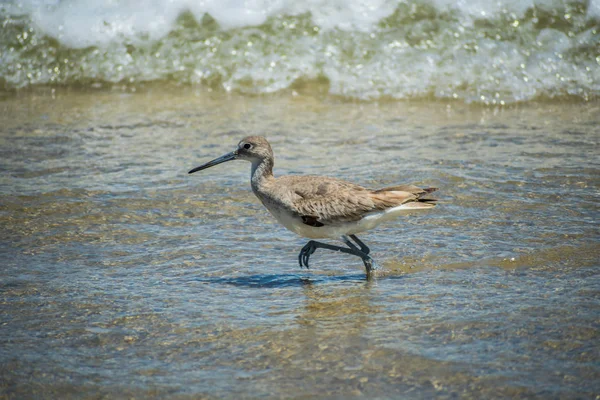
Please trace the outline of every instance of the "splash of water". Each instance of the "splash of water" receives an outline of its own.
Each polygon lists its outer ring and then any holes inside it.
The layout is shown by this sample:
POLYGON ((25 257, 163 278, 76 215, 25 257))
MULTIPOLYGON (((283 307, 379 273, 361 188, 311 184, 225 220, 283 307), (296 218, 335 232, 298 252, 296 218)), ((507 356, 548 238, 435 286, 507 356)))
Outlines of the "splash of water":
POLYGON ((155 81, 173 81, 179 84, 205 84, 212 87, 248 93, 268 93, 288 89, 297 90, 308 82, 326 82, 330 94, 360 99, 453 98, 489 104, 502 104, 546 98, 574 97, 586 100, 600 95, 600 0, 492 1, 408 0, 404 1, 312 0, 301 2, 288 0, 222 1, 154 0, 141 5, 128 1, 101 2, 90 5, 87 1, 28 0, 22 2, 10 1, 0 5, 3 28, 0 33, 0 83, 10 89, 42 84, 81 85, 110 83, 133 84, 155 81))

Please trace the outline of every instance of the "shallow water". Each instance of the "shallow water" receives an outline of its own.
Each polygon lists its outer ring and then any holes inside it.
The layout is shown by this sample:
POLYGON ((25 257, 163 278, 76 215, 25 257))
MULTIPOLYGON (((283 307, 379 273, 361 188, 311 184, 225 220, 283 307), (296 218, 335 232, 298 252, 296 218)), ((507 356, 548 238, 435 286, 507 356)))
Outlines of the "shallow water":
POLYGON ((599 339, 600 293, 598 227, 600 103, 541 103, 497 110, 453 103, 359 103, 307 96, 246 97, 156 86, 142 92, 35 90, 5 97, 0 104, 0 224, 2 228, 0 390, 8 398, 41 397, 233 397, 504 398, 594 398, 600 394, 599 339), (409 182, 440 187, 438 208, 415 214, 362 235, 381 267, 375 280, 366 281, 361 260, 320 250, 311 257, 312 269, 300 270, 296 256, 306 241, 281 228, 260 204, 249 189, 249 164, 232 162, 189 176, 187 170, 228 151, 246 134, 264 134, 271 140, 276 156, 275 174, 323 174, 348 179, 372 188, 409 182))

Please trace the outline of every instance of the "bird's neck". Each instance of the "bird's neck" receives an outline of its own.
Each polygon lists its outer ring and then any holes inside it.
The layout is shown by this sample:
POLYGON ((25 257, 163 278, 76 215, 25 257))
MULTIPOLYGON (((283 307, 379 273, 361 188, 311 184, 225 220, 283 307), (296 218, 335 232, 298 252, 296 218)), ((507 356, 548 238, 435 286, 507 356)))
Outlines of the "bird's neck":
POLYGON ((254 191, 259 191, 261 186, 262 186, 270 180, 274 178, 273 175, 273 159, 263 159, 261 160, 257 160, 252 162, 251 176, 251 184, 254 191))

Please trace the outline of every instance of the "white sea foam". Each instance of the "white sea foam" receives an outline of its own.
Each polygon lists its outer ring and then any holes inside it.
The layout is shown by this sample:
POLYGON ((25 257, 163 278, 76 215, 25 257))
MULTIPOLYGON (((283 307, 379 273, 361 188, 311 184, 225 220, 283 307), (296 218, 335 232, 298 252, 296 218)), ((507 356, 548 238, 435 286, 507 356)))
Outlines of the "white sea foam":
POLYGON ((423 97, 454 98, 487 103, 507 103, 545 97, 572 95, 587 99, 600 93, 600 0, 408 0, 402 1, 380 0, 205 0, 90 1, 27 0, 1 3, 6 31, 0 34, 0 77, 9 88, 45 83, 128 82, 174 79, 182 83, 203 82, 230 90, 257 93, 272 92, 290 87, 295 81, 327 78, 332 94, 366 99, 423 97), (185 13, 197 22, 195 26, 182 23, 180 17, 185 13), (206 26, 207 16, 218 24, 218 28, 206 26))
MULTIPOLYGON (((340 29, 346 31, 372 31, 382 19, 389 17, 405 1, 377 0, 306 0, 301 2, 293 0, 170 0, 122 1, 90 2, 86 0, 61 1, 55 0, 27 0, 20 3, 20 8, 32 16, 34 24, 49 36, 60 38, 66 44, 74 48, 105 45, 115 40, 133 40, 137 37, 144 37, 156 41, 170 32, 177 18, 182 12, 189 11, 200 21, 206 13, 216 20, 224 30, 261 25, 270 17, 281 15, 294 16, 309 13, 314 25, 324 30, 340 29)), ((560 0, 536 1, 532 0, 430 0, 421 3, 433 5, 438 11, 455 11, 462 20, 489 19, 502 14, 510 14, 516 19, 522 18, 528 10, 534 7, 552 10, 561 8, 566 1, 560 0)), ((588 18, 593 19, 600 17, 600 0, 589 0, 587 7, 588 18)))
POLYGON ((292 16, 310 13, 314 25, 325 30, 335 29, 369 31, 382 19, 392 14, 400 2, 385 0, 357 1, 337 0, 308 0, 299 2, 292 0, 208 0, 204 1, 182 0, 122 1, 92 2, 81 0, 66 2, 49 1, 43 6, 40 1, 30 0, 22 3, 24 10, 28 10, 33 18, 33 23, 47 35, 60 39, 64 44, 74 48, 80 48, 92 46, 105 46, 115 41, 127 40, 136 41, 140 38, 158 40, 169 33, 181 12, 190 11, 199 21, 207 14, 214 18, 224 30, 261 25, 270 17, 278 15, 288 15, 292 16))

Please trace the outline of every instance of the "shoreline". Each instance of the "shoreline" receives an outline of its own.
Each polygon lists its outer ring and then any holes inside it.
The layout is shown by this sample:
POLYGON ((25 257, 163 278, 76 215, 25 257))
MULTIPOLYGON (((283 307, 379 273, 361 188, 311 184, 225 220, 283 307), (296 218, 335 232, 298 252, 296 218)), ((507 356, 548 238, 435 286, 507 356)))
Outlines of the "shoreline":
POLYGON ((64 85, 37 85, 20 88, 0 88, 0 101, 10 100, 12 98, 26 96, 57 96, 71 94, 152 94, 156 91, 164 92, 170 95, 179 94, 183 96, 232 96, 237 98, 260 99, 297 98, 309 98, 326 102, 337 102, 351 104, 391 104, 395 103, 404 104, 439 104, 452 107, 459 107, 489 109, 510 109, 529 106, 537 107, 545 105, 572 104, 579 104, 583 105, 600 103, 600 95, 593 95, 586 99, 578 95, 563 95, 556 97, 540 96, 534 99, 522 101, 516 100, 502 104, 498 102, 466 102, 462 99, 455 99, 448 97, 441 98, 434 95, 402 98, 394 98, 386 96, 371 100, 348 97, 329 93, 329 83, 321 80, 293 84, 288 88, 270 93, 247 93, 237 90, 229 91, 218 86, 202 84, 184 84, 166 81, 157 81, 138 83, 103 83, 64 85))

